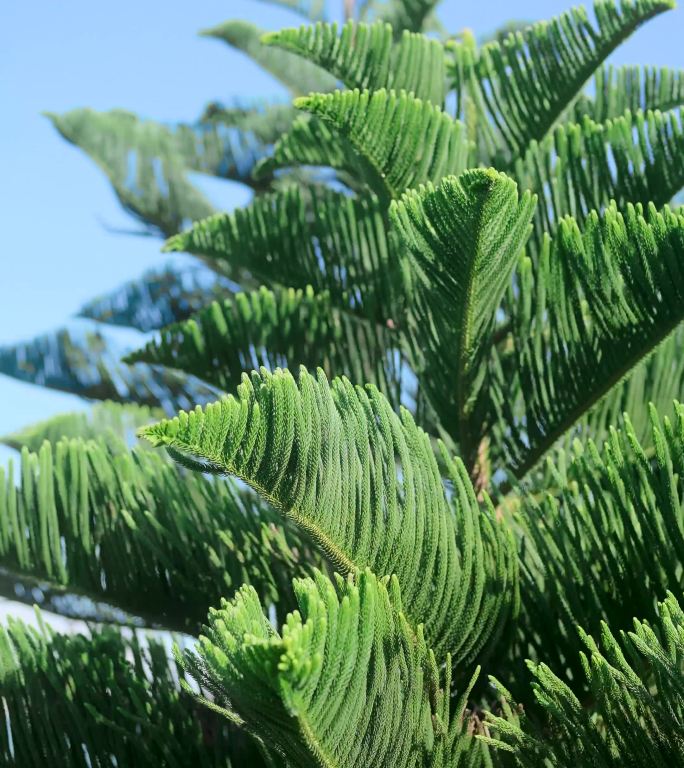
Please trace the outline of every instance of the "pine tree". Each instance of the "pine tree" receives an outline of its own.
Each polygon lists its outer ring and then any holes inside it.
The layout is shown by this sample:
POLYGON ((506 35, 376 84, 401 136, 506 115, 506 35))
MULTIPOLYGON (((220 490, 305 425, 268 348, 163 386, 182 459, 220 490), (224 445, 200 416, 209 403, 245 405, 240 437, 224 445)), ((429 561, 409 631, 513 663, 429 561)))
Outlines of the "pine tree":
POLYGON ((673 7, 672 0, 597 0, 592 14, 579 7, 541 24, 512 24, 484 44, 441 30, 432 0, 345 3, 346 23, 333 23, 323 1, 275 0, 304 17, 304 26, 268 33, 245 21, 230 21, 205 32, 252 57, 291 91, 292 105, 211 104, 195 124, 161 126, 127 113, 80 110, 51 117, 57 130, 104 169, 122 205, 145 231, 165 237, 164 250, 196 256, 193 268, 164 267, 89 303, 80 311, 104 330, 83 339, 67 330, 0 351, 0 372, 98 401, 88 414, 65 414, 3 438, 22 453, 19 469, 0 470, 0 592, 31 601, 38 585, 46 608, 98 623, 89 634, 56 634, 38 613, 37 629, 12 620, 0 629, 1 757, 7 766, 279 766, 329 768, 484 768, 490 766, 684 766, 684 404, 684 213, 674 201, 684 185, 684 73, 643 67, 614 68, 605 60, 641 24, 673 7), (249 206, 217 213, 191 180, 193 170, 242 183, 254 190, 249 206), (106 340, 107 324, 151 332, 148 344, 125 355, 106 340))

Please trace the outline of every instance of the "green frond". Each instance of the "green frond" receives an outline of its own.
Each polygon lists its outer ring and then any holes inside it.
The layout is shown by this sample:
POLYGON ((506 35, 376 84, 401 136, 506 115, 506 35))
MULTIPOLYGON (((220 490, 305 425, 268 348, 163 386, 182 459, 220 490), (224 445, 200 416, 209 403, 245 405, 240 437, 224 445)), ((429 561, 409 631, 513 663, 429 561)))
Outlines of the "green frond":
POLYGON ((491 162, 509 164, 533 141, 542 141, 567 108, 571 106, 587 81, 612 51, 645 21, 675 6, 673 0, 629 0, 618 4, 615 0, 597 0, 594 7, 595 24, 584 7, 574 8, 550 20, 534 24, 522 31, 513 32, 501 42, 495 41, 487 44, 478 51, 469 43, 452 43, 450 47, 453 58, 451 68, 455 90, 460 93, 467 92, 478 112, 478 141, 485 147, 491 162))
POLYGON ((328 94, 315 94, 297 99, 294 105, 327 122, 342 136, 350 142, 356 152, 370 163, 389 198, 397 198, 406 190, 428 182, 438 183, 445 175, 457 174, 466 168, 468 147, 463 124, 454 120, 439 108, 403 92, 386 91, 382 89, 373 92, 356 90, 350 91, 338 91, 328 94))
POLYGON ((270 146, 292 122, 292 107, 283 105, 237 113, 234 109, 232 116, 224 112, 193 124, 166 125, 140 119, 134 114, 121 110, 98 112, 88 109, 76 109, 61 115, 48 114, 59 133, 68 141, 83 150, 106 174, 122 206, 152 231, 168 238, 195 220, 211 215, 213 206, 188 179, 188 172, 195 171, 233 180, 258 188, 251 175, 254 164, 267 154, 270 146))
POLYGON ((248 56, 256 63, 282 83, 293 95, 332 90, 335 86, 335 78, 325 72, 319 67, 289 52, 276 49, 262 43, 262 38, 266 31, 249 22, 241 20, 231 20, 210 29, 205 30, 200 34, 219 39, 248 56))
POLYGON ((337 23, 291 28, 267 34, 262 41, 306 58, 332 74, 348 88, 373 91, 383 88, 410 93, 414 96, 442 107, 444 103, 446 87, 446 75, 443 45, 439 41, 404 30, 397 44, 393 43, 393 32, 390 25, 382 22, 366 24, 349 21, 339 30, 337 23))
POLYGON ((401 275, 388 269, 395 256, 388 240, 382 206, 371 194, 360 200, 327 188, 305 190, 292 186, 280 192, 258 197, 248 206, 198 222, 189 230, 170 239, 164 249, 168 251, 184 251, 200 256, 215 269, 234 277, 246 272, 270 287, 277 285, 304 289, 310 284, 317 293, 328 292, 333 306, 350 309, 382 321, 387 321, 401 275))
POLYGON ((629 66, 615 67, 611 65, 605 65, 597 70, 592 83, 591 94, 583 94, 574 105, 574 120, 579 123, 586 116, 599 123, 620 117, 626 112, 651 111, 667 111, 684 106, 684 70, 675 70, 668 68, 629 66))
POLYGON ((650 450, 641 445, 627 415, 599 450, 592 440, 583 445, 577 440, 571 453, 549 464, 549 490, 536 499, 534 484, 524 499, 519 517, 525 539, 521 577, 522 613, 519 630, 520 644, 511 655, 546 661, 572 680, 579 696, 582 677, 577 651, 579 640, 574 627, 578 624, 590 632, 599 632, 601 621, 606 621, 615 629, 628 629, 634 614, 650 620, 655 617, 656 600, 669 589, 680 591, 684 588, 684 497, 680 478, 684 475, 684 407, 675 403, 674 418, 661 420, 653 407, 647 410, 651 429, 650 450))
POLYGON ((515 163, 513 174, 521 187, 534 190, 541 198, 535 217, 535 247, 540 249, 545 233, 554 234, 563 216, 586 217, 594 210, 601 210, 613 199, 621 207, 629 203, 655 204, 657 208, 667 204, 684 185, 684 109, 676 113, 639 112, 598 124, 585 117, 581 125, 561 125, 541 144, 532 144, 527 154, 515 163))
POLYGON ((684 217, 666 208, 660 213, 651 205, 648 210, 630 205, 622 212, 612 203, 601 216, 592 212, 581 231, 574 219, 562 220, 555 240, 546 239, 537 270, 525 258, 518 272, 520 297, 513 319, 513 338, 516 382, 511 380, 509 369, 500 384, 497 399, 503 422, 501 430, 514 470, 520 477, 596 403, 674 330, 684 317, 684 217))
POLYGON ((615 634, 606 623, 601 626, 600 643, 580 630, 582 643, 581 664, 587 687, 591 690, 593 715, 584 708, 569 685, 545 664, 530 664, 535 681, 533 687, 535 698, 547 715, 548 723, 543 731, 515 718, 510 719, 491 717, 490 724, 499 731, 499 744, 514 751, 517 765, 523 768, 536 768, 543 765, 552 768, 582 768, 636 766, 665 766, 675 768, 684 766, 684 677, 682 669, 684 654, 684 613, 674 595, 669 593, 658 609, 657 622, 634 620, 632 631, 615 634))
POLYGON ((466 764, 463 753, 470 749, 467 765, 477 765, 485 750, 469 733, 463 710, 450 714, 450 687, 449 660, 443 675, 419 628, 416 635, 406 622, 396 580, 380 580, 368 570, 361 570, 354 581, 338 578, 335 584, 322 575, 294 582, 300 609, 289 616, 280 635, 272 629, 253 590, 245 588, 231 601, 212 611, 196 652, 185 652, 185 666, 197 680, 210 686, 230 709, 230 714, 249 731, 284 755, 288 765, 304 768, 353 768, 411 766, 454 767, 466 764))
POLYGON ((118 402, 133 402, 152 407, 161 407, 168 411, 200 401, 204 402, 215 398, 215 391, 197 380, 173 371, 156 370, 143 364, 128 366, 119 362, 124 351, 98 332, 78 334, 63 330, 37 337, 31 341, 0 347, 0 373, 21 381, 95 400, 112 400, 118 402))
POLYGON ((536 199, 528 192, 519 198, 516 183, 491 169, 466 171, 459 177, 446 177, 437 188, 431 185, 407 192, 400 201, 393 204, 389 215, 407 245, 418 295, 411 305, 412 327, 409 334, 415 357, 421 361, 418 370, 422 388, 426 390, 442 426, 458 443, 461 456, 471 465, 486 427, 487 390, 484 373, 491 348, 497 309, 510 282, 515 264, 531 230, 531 222, 536 199))
MULTIPOLYGON (((617 385, 590 411, 579 422, 574 432, 591 437, 598 446, 610 437, 611 428, 620 421, 624 413, 630 414, 631 423, 637 438, 647 450, 653 447, 651 418, 644 404, 650 401, 659 413, 670 409, 673 400, 684 399, 684 356, 680 354, 684 344, 684 325, 680 324, 671 335, 656 348, 654 352, 638 365, 624 381, 617 385)), ((565 442, 570 443, 574 436, 565 442)))
POLYGON ((159 329, 172 323, 184 320, 212 301, 224 299, 232 294, 234 286, 230 281, 200 265, 180 267, 170 264, 165 267, 148 271, 139 278, 128 282, 111 292, 93 299, 81 307, 77 316, 116 326, 130 327, 145 332, 159 329))
POLYGON ((472 661, 500 630, 516 599, 516 562, 511 556, 508 529, 497 521, 488 499, 480 507, 462 463, 442 455, 453 493, 446 492, 429 439, 404 409, 399 417, 375 387, 354 387, 344 378, 329 384, 321 370, 315 378, 302 369, 297 383, 288 371, 252 373, 251 378, 245 376, 236 396, 142 429, 140 433, 154 444, 201 459, 216 471, 238 476, 311 536, 338 570, 355 574, 367 566, 380 576, 395 574, 401 587, 407 613, 414 625, 424 623, 427 640, 437 653, 451 652, 456 662, 472 661))
MULTIPOLYGON (((191 221, 210 215, 213 210, 211 204, 187 178, 188 167, 184 162, 180 151, 181 137, 176 137, 166 128, 152 122, 141 121, 133 114, 119 110, 101 114, 88 109, 79 109, 60 115, 48 115, 55 127, 64 138, 87 153, 107 176, 122 206, 144 224, 167 237, 179 231, 191 221)), ((185 142, 193 147, 197 137, 193 133, 192 144, 185 142)))
POLYGON ((278 289, 274 291, 262 287, 256 292, 235 294, 234 299, 212 304, 187 321, 164 329, 159 337, 125 359, 130 363, 141 362, 170 367, 189 372, 225 391, 233 391, 240 383, 243 371, 264 367, 272 371, 279 367, 295 368, 300 364, 313 368, 320 365, 328 376, 344 375, 353 380, 373 383, 396 408, 402 403, 410 370, 398 351, 400 340, 397 332, 379 324, 364 322, 334 308, 327 294, 315 294, 312 289, 278 289))
MULTIPOLYGON (((148 623, 194 632, 206 616, 209 607, 244 583, 252 583, 264 601, 277 607, 281 619, 290 605, 287 601, 292 571, 302 572, 307 553, 295 531, 289 532, 287 539, 276 515, 252 494, 239 490, 235 484, 184 472, 154 452, 79 440, 61 440, 54 446, 45 442, 36 454, 23 449, 19 485, 14 483, 13 468, 0 469, 0 566, 18 578, 46 582, 45 591, 80 594, 144 618, 148 623)), ((74 610, 67 600, 53 601, 52 608, 65 614, 74 610)))
POLYGON ((0 693, 3 703, 0 733, 0 763, 10 768, 109 768, 114 765, 140 768, 191 765, 201 768, 271 768, 282 763, 266 759, 261 746, 212 712, 200 708, 178 687, 179 670, 160 641, 128 638, 112 628, 91 628, 87 636, 81 634, 59 635, 41 623, 37 630, 10 619, 8 625, 0 628, 0 693))
POLYGON ((46 440, 53 444, 64 438, 98 439, 113 445, 130 444, 138 428, 160 417, 162 413, 147 406, 131 403, 125 404, 108 401, 95 404, 87 411, 60 414, 24 428, 17 432, 1 437, 0 442, 19 451, 24 447, 35 453, 46 440))
POLYGON ((270 154, 259 161, 254 168, 253 174, 256 182, 263 182, 273 177, 277 172, 299 170, 310 166, 316 169, 329 168, 336 170, 343 182, 352 189, 359 189, 366 195, 369 187, 378 191, 382 198, 386 195, 385 187, 377 172, 367 159, 356 152, 351 142, 337 132, 334 127, 309 115, 304 115, 294 120, 290 128, 277 139, 270 154))

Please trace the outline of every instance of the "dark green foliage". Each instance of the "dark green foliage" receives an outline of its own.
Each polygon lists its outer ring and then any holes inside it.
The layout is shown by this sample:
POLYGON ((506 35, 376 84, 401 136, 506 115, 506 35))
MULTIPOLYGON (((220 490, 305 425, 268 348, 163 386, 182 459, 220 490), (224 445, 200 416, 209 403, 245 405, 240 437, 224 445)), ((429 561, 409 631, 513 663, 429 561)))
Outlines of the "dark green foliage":
POLYGON ((328 189, 312 190, 307 194, 296 187, 290 187, 280 192, 259 197, 250 205, 229 214, 219 214, 199 222, 191 229, 172 238, 166 245, 167 251, 185 251, 198 255, 224 273, 236 279, 245 272, 268 284, 305 289, 309 284, 318 292, 327 291, 333 306, 342 307, 384 320, 390 315, 382 313, 389 301, 385 296, 392 287, 387 274, 392 265, 391 245, 388 241, 380 204, 372 197, 361 200, 328 189))
POLYGON ((549 465, 549 487, 554 493, 528 494, 519 517, 526 541, 522 579, 523 606, 527 617, 522 624, 541 628, 536 636, 528 631, 521 633, 525 643, 518 656, 546 660, 560 673, 569 669, 575 682, 582 677, 576 652, 579 640, 574 628, 578 624, 591 633, 598 632, 601 619, 607 621, 614 630, 627 629, 635 615, 652 621, 657 600, 668 588, 681 592, 684 587, 684 501, 680 477, 684 476, 684 408, 677 403, 673 419, 660 417, 651 409, 652 449, 642 448, 627 417, 600 450, 591 440, 586 446, 576 444, 565 468, 558 462, 549 465))
POLYGON ((606 65, 597 70, 593 83, 593 95, 582 94, 574 105, 575 119, 579 122, 585 115, 597 122, 603 122, 620 117, 626 112, 651 111, 665 111, 684 106, 684 70, 675 70, 664 68, 631 66, 615 67, 611 65, 606 65))
POLYGON ((368 181, 375 189, 391 198, 398 197, 406 189, 428 182, 436 183, 445 175, 458 173, 466 168, 467 144, 463 125, 438 108, 406 93, 380 89, 372 92, 355 90, 351 91, 336 91, 330 94, 315 94, 295 100, 295 105, 331 124, 373 168, 373 176, 368 181))
POLYGON ((520 393, 520 403, 510 397, 512 381, 506 376, 501 379, 499 402, 506 428, 506 444, 512 468, 522 477, 547 449, 637 364, 674 330, 684 317, 684 218, 666 207, 660 214, 652 204, 647 211, 630 205, 622 213, 612 204, 602 216, 592 213, 581 231, 575 220, 562 221, 555 239, 545 241, 537 271, 529 260, 523 262, 519 271, 520 292, 524 299, 517 304, 513 322, 515 369, 521 380, 513 390, 520 393))
POLYGON ((598 0, 594 7, 598 24, 592 24, 585 8, 573 9, 549 21, 535 24, 522 31, 513 32, 501 42, 490 42, 477 52, 469 44, 454 44, 451 49, 454 57, 453 77, 457 91, 467 91, 478 114, 478 141, 485 146, 491 158, 500 163, 509 163, 532 142, 542 140, 597 68, 613 50, 641 24, 650 18, 674 6, 673 0, 629 0, 618 5, 611 0, 598 0))
POLYGON ((410 373, 401 355, 391 353, 392 344, 399 344, 398 335, 385 326, 362 322, 350 314, 337 311, 331 304, 328 294, 315 294, 310 287, 304 291, 291 289, 270 291, 263 287, 259 291, 247 294, 240 293, 222 304, 213 303, 189 321, 165 328, 160 337, 128 357, 129 362, 140 361, 188 371, 227 392, 239 386, 243 371, 263 367, 272 369, 298 363, 315 367, 317 363, 330 375, 343 372, 350 380, 374 383, 396 407, 412 395, 405 382, 410 373), (349 354, 353 348, 360 354, 349 354))
POLYGON ((202 711, 178 689, 178 668, 170 662, 167 649, 158 640, 141 641, 134 636, 129 640, 113 628, 94 630, 88 635, 60 636, 43 626, 37 631, 11 619, 7 627, 0 628, 0 686, 3 697, 3 721, 0 731, 0 759, 7 768, 108 768, 113 765, 136 767, 171 766, 178 768, 189 764, 203 768, 259 768, 278 764, 264 760, 261 749, 210 711, 202 711))
POLYGON ((432 102, 439 107, 443 106, 446 90, 446 76, 443 46, 437 41, 405 30, 399 42, 394 43, 391 25, 380 22, 371 25, 359 24, 349 21, 344 26, 338 36, 338 25, 318 23, 314 26, 284 30, 264 36, 263 42, 291 51, 319 65, 336 76, 348 89, 375 90, 383 88, 398 91, 404 90, 417 98, 432 102))
POLYGON ((470 465, 488 426, 486 362, 490 352, 497 310, 511 277, 521 247, 529 232, 536 199, 528 193, 519 198, 515 183, 503 175, 490 171, 467 171, 460 178, 448 177, 436 188, 431 185, 406 193, 399 203, 392 205, 391 217, 409 249, 418 297, 412 304, 414 329, 411 336, 418 349, 414 355, 422 361, 419 374, 444 430, 458 443, 461 456, 470 465))
POLYGON ((266 604, 286 605, 292 569, 301 568, 304 551, 298 537, 291 535, 289 544, 274 512, 234 485, 185 474, 153 452, 137 450, 130 452, 121 444, 111 447, 76 439, 44 444, 38 453, 22 452, 19 487, 15 486, 12 467, 0 471, 0 565, 22 577, 45 580, 54 586, 105 601, 144 618, 148 623, 190 631, 198 629, 210 606, 245 582, 253 584, 266 604))

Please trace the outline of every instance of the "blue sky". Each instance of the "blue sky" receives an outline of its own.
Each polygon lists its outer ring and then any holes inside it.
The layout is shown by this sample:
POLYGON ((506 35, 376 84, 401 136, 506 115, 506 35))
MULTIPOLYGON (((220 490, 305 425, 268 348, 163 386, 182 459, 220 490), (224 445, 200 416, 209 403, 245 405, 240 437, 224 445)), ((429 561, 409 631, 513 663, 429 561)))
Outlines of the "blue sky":
MULTIPOLYGON (((0 300, 0 343, 19 341, 62 325, 84 302, 165 261, 158 240, 112 234, 111 228, 131 226, 100 171, 80 152, 63 141, 40 113, 45 110, 59 112, 83 105, 102 110, 119 107, 162 121, 193 120, 208 101, 263 97, 284 98, 278 84, 246 58, 215 40, 198 37, 197 31, 233 17, 249 19, 268 29, 300 23, 296 16, 256 0, 199 0, 193 4, 180 0, 119 0, 114 4, 79 0, 60 1, 4 0, 0 7, 0 103, 6 106, 0 128, 0 160, 3 178, 2 294, 0 300)), ((570 6, 560 0, 457 0, 442 4, 440 16, 450 31, 470 27, 479 35, 492 30, 512 16, 528 20, 547 18, 570 6)), ((612 57, 617 63, 645 63, 684 68, 684 10, 680 9, 650 22, 612 57)), ((77 398, 50 392, 0 376, 0 434, 60 411, 83 406, 77 398)), ((211 180, 204 187, 216 203, 229 208, 247 201, 245 189, 211 180)), ((0 463, 10 454, 0 449, 0 463)))

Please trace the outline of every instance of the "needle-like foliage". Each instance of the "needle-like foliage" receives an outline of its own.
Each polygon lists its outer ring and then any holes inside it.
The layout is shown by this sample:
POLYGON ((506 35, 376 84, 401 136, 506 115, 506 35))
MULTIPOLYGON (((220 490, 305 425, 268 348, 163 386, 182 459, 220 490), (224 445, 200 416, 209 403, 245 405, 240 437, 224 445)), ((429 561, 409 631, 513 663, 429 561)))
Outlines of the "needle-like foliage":
POLYGON ((166 237, 166 250, 184 252, 173 264, 87 304, 79 314, 92 322, 156 333, 131 354, 100 333, 68 331, 0 350, 0 373, 89 398, 118 401, 36 425, 4 439, 22 452, 20 472, 0 472, 0 594, 97 621, 187 631, 174 667, 169 643, 144 650, 111 627, 86 638, 37 635, 15 625, 0 635, 0 690, 5 716, 0 755, 8 765, 95 766, 254 766, 258 768, 570 768, 667 768, 683 764, 684 617, 676 601, 684 586, 684 408, 672 401, 684 402, 684 127, 684 80, 675 68, 616 67, 608 58, 640 25, 674 6, 673 0, 603 0, 533 25, 513 20, 484 41, 469 30, 445 30, 426 0, 272 0, 314 24, 267 32, 249 21, 232 20, 205 32, 252 58, 296 98, 279 104, 212 102, 195 122, 163 126, 122 111, 76 110, 52 119, 59 131, 104 169, 121 203, 146 234, 166 237), (254 195, 242 209, 216 213, 195 173, 239 182, 254 195), (132 448, 133 426, 149 441, 132 448))

